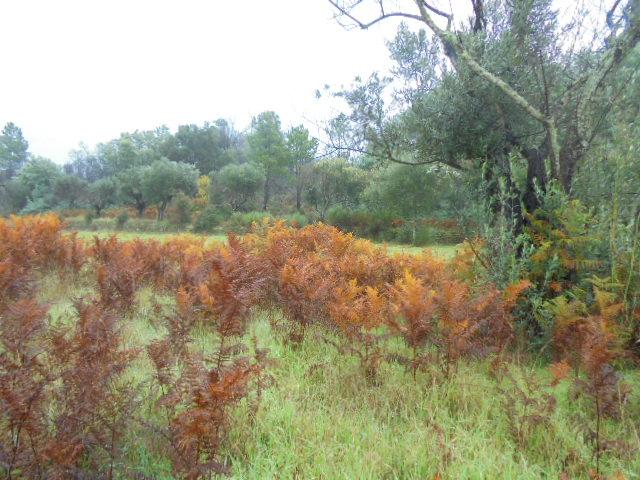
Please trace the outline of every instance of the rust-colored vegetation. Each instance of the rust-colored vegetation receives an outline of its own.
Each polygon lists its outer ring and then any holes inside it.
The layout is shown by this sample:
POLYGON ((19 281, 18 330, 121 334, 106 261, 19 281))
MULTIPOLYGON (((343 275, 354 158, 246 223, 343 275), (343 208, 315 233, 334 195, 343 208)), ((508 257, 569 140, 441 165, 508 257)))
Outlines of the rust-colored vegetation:
POLYGON ((202 240, 182 236, 168 242, 97 239, 88 247, 64 230, 57 216, 0 219, 0 474, 8 479, 127 478, 126 444, 141 434, 153 439, 152 448, 169 461, 177 478, 198 479, 232 471, 224 452, 234 409, 246 402, 254 412, 265 388, 271 386, 269 351, 259 347, 257 338, 247 341, 255 309, 280 309, 287 321, 279 326, 286 341, 298 346, 311 330, 343 354, 356 357, 371 388, 381 383, 379 372, 384 364, 399 362, 408 369, 407 382, 420 383, 422 370, 439 371, 445 380, 455 373, 461 359, 494 358, 492 372, 508 413, 508 429, 517 447, 526 449, 532 430, 550 422, 556 405, 552 390, 574 371, 574 393, 587 403, 584 423, 595 443, 596 475, 605 445, 600 426, 605 418, 619 418, 630 393, 617 372, 618 361, 625 356, 614 321, 624 308, 611 296, 595 288, 596 309, 577 301, 555 300, 554 353, 552 384, 543 385, 533 379, 516 380, 504 363, 512 351, 515 331, 512 313, 532 282, 519 280, 502 291, 491 285, 472 282, 473 254, 466 250, 450 265, 427 254, 390 256, 383 249, 322 224, 297 229, 278 224, 263 227, 242 239, 230 236, 227 244, 207 247, 202 240), (153 310, 162 335, 133 345, 126 332, 143 289, 170 300, 153 310), (62 313, 51 314, 49 306, 38 301, 39 279, 55 270, 65 282, 81 282, 85 287, 62 313), (152 373, 141 378, 133 372, 141 361, 152 373))

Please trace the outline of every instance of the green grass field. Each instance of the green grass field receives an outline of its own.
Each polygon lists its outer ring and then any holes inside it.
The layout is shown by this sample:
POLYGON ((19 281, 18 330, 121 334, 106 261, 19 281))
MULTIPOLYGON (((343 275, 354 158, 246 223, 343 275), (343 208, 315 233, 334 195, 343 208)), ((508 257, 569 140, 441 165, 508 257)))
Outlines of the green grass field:
MULTIPOLYGON (((129 240, 137 238, 163 240, 176 235, 175 233, 156 233, 109 231, 104 231, 78 231, 79 238, 89 240, 96 236, 104 238, 114 235, 123 240, 129 240)), ((377 243, 376 245, 381 246, 385 245, 389 253, 400 253, 417 254, 421 252, 425 249, 431 250, 437 256, 447 259, 451 258, 456 255, 457 245, 435 245, 424 247, 415 247, 407 245, 389 244, 385 244, 377 243)), ((196 235, 208 239, 215 242, 222 242, 226 241, 226 235, 196 235)))
MULTIPOLYGON (((555 388, 548 387, 550 376, 546 368, 520 355, 512 358, 509 367, 519 386, 530 384, 532 379, 539 384, 529 398, 510 399, 504 392, 515 393, 514 385, 504 378, 498 383, 489 375, 490 361, 461 362, 448 379, 436 363, 418 375, 416 383, 400 365, 383 362, 377 385, 367 382, 356 359, 342 354, 322 339, 332 336, 324 329, 310 330, 301 346, 294 347, 273 331, 269 320, 281 319, 278 311, 257 311, 248 336, 255 335, 262 347, 267 347, 274 362, 269 372, 274 376, 274 385, 266 391, 258 409, 254 414, 246 401, 234 412, 231 433, 224 451, 225 461, 231 463, 235 479, 530 479, 589 478, 588 471, 594 467, 593 450, 587 431, 595 426, 588 402, 573 400, 567 379, 555 388), (545 420, 536 419, 536 404, 545 393, 553 393, 557 399, 557 409, 545 420), (569 472, 569 477, 561 477, 563 471, 569 472)), ((626 408, 622 420, 604 422, 603 437, 611 440, 611 449, 603 453, 600 470, 610 475, 619 471, 628 479, 639 479, 640 467, 639 406, 637 392, 626 408)), ((128 346, 142 347, 165 334, 160 312, 169 312, 173 306, 170 298, 147 287, 139 293, 136 308, 123 319, 128 346)), ((141 429, 126 444, 126 462, 141 478, 172 479, 169 461, 152 453, 153 436, 141 429)), ((71 310, 70 298, 87 292, 91 285, 62 283, 56 274, 50 274, 41 281, 40 300, 53 305, 52 315, 62 315, 71 310)), ((148 359, 143 355, 128 374, 144 388, 144 383, 153 373, 148 359)), ((205 352, 211 351, 212 338, 201 330, 195 344, 205 352)), ((638 374, 626 373, 624 381, 639 386, 638 374)), ((391 348, 403 349, 400 344, 392 344, 391 348)))

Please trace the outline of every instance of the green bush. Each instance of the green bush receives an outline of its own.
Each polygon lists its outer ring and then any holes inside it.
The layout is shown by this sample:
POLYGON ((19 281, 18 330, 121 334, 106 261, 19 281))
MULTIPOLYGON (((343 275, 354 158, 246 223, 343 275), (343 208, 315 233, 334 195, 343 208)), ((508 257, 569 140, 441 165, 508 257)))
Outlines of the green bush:
POLYGON ((419 226, 416 230, 415 238, 412 245, 420 247, 442 243, 439 239, 440 237, 440 233, 439 229, 433 227, 427 226, 419 226))
POLYGON ((213 233, 217 227, 221 224, 223 216, 214 206, 206 206, 196 218, 193 227, 193 231, 200 233, 213 233))
POLYGON ((122 211, 117 215, 116 220, 116 228, 119 230, 123 229, 129 220, 129 216, 127 212, 126 211, 122 211))
POLYGON ((192 219, 192 211, 193 207, 191 199, 183 194, 178 194, 172 202, 172 205, 168 212, 168 218, 170 223, 178 227, 183 228, 190 224, 192 219))
POLYGON ((261 224, 265 219, 269 219, 273 218, 269 212, 253 211, 244 213, 237 212, 231 215, 231 216, 225 223, 225 229, 234 233, 243 234, 249 232, 254 223, 261 224))
POLYGON ((389 230, 385 232, 385 240, 403 244, 409 244, 420 247, 431 245, 438 243, 438 232, 436 228, 430 226, 420 225, 415 226, 413 222, 406 222, 393 227, 389 230))
POLYGON ((284 221, 288 226, 299 228, 306 226, 311 223, 309 219, 304 215, 297 212, 292 214, 282 216, 277 218, 284 221))
POLYGON ((368 222, 367 215, 365 212, 351 210, 341 206, 335 206, 328 210, 326 218, 327 222, 328 223, 339 228, 344 231, 349 232, 358 233, 358 231, 362 230, 368 222))
POLYGON ((327 216, 327 222, 332 225, 337 227, 346 232, 350 232, 360 236, 370 238, 376 240, 392 240, 391 230, 393 219, 389 214, 382 212, 372 212, 361 209, 355 209, 351 210, 341 206, 336 206, 329 210, 327 216))
POLYGON ((84 226, 89 229, 92 225, 95 219, 95 215, 91 211, 87 211, 84 216, 84 226))
POLYGON ((92 223, 93 229, 98 230, 116 230, 116 220, 112 218, 107 218, 101 217, 103 218, 98 218, 94 219, 92 223))
POLYGON ((142 218, 131 218, 127 223, 125 231, 156 233, 175 232, 180 230, 180 229, 166 221, 160 221, 142 218))

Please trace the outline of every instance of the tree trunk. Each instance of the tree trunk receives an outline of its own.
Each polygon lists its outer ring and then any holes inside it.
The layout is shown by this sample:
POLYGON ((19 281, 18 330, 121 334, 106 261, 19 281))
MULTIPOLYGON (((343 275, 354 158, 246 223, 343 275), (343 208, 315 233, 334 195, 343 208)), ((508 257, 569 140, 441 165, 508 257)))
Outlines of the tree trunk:
POLYGON ((267 211, 269 199, 270 199, 270 188, 269 175, 265 176, 264 188, 263 209, 263 211, 267 211))
POLYGON ((296 208, 298 212, 301 212, 301 201, 302 185, 298 182, 296 185, 296 208))
POLYGON ((165 212, 168 204, 170 200, 160 203, 158 207, 158 212, 157 221, 162 221, 164 218, 165 212))
POLYGON ((136 204, 136 208, 139 219, 144 217, 144 213, 146 208, 146 204, 142 202, 137 202, 136 204))
POLYGON ((586 151, 582 140, 577 130, 577 126, 573 125, 568 128, 566 139, 560 153, 560 170, 557 174, 566 194, 570 194, 572 186, 572 182, 576 172, 578 164, 584 156, 586 151))
POLYGON ((522 153, 527 160, 527 177, 525 189, 523 193, 523 204, 527 213, 532 213, 540 207, 540 201, 537 190, 544 192, 546 191, 548 181, 546 171, 546 156, 538 149, 533 149, 522 153))

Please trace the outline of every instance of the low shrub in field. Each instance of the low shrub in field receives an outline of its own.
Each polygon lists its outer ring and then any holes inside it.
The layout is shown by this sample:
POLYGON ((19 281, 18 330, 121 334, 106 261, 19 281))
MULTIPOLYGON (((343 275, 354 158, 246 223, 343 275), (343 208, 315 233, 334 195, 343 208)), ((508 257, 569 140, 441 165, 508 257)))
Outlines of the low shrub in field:
POLYGON ((183 194, 180 194, 174 198, 167 212, 167 215, 169 223, 180 228, 184 228, 191 223, 193 212, 193 203, 190 198, 183 194))
POLYGON ((224 224, 224 229, 239 234, 243 234, 249 232, 254 224, 261 224, 272 219, 271 215, 267 212, 261 212, 256 211, 252 212, 242 213, 237 212, 232 214, 228 220, 224 224))
POLYGON ((279 223, 296 228, 300 228, 308 225, 309 221, 304 215, 297 213, 287 215, 275 216, 269 212, 255 211, 243 213, 237 212, 232 214, 223 224, 222 230, 239 234, 245 234, 253 231, 255 226, 269 227, 279 223))
POLYGON ((115 463, 121 458, 121 444, 137 399, 130 386, 121 382, 123 375, 138 351, 123 349, 118 320, 114 313, 106 311, 99 303, 75 303, 77 316, 71 327, 53 327, 47 320, 47 308, 29 300, 19 300, 7 306, 0 317, 0 413, 0 470, 8 479, 82 478, 90 474, 113 479, 115 463))
POLYGON ((345 232, 351 232, 359 236, 375 239, 381 239, 390 241, 394 239, 388 233, 392 225, 393 220, 392 216, 382 213, 374 213, 364 210, 353 210, 341 206, 337 206, 330 209, 327 214, 327 222, 345 232))
POLYGON ((417 246, 424 246, 442 243, 447 244, 455 244, 460 243, 465 239, 461 228, 456 221, 424 218, 409 220, 395 218, 390 214, 383 212, 375 212, 359 209, 351 209, 341 206, 337 206, 330 209, 327 214, 327 222, 345 232, 350 232, 362 237, 383 241, 410 244, 417 246))
POLYGON ((294 214, 283 215, 278 217, 278 220, 282 221, 287 225, 291 226, 295 228, 301 228, 309 225, 310 221, 306 216, 301 213, 292 213, 294 214))
POLYGON ((174 232, 179 231, 178 227, 173 226, 166 221, 158 221, 154 219, 150 219, 130 218, 126 226, 125 230, 135 232, 151 232, 149 233, 174 232))
POLYGON ((383 236, 386 240, 406 244, 411 244, 415 246, 424 246, 440 244, 456 244, 461 243, 465 240, 464 236, 459 227, 455 222, 451 222, 423 219, 412 222, 395 221, 383 236))
POLYGON ((119 230, 123 229, 129 220, 129 215, 126 211, 122 211, 117 215, 116 220, 116 228, 119 230))
POLYGON ((213 233, 219 226, 223 220, 223 217, 217 209, 212 205, 207 206, 197 215, 193 225, 193 231, 200 233, 213 233))
POLYGON ((239 241, 231 238, 229 247, 223 247, 207 260, 210 265, 208 272, 197 285, 187 282, 178 289, 176 315, 168 319, 168 337, 150 344, 148 351, 156 370, 156 379, 163 393, 156 406, 170 422, 165 426, 168 443, 164 448, 173 465, 174 472, 187 478, 206 478, 212 473, 226 473, 229 469, 219 458, 221 448, 229 428, 229 409, 248 396, 254 384, 259 390, 264 386, 260 378, 265 366, 265 356, 256 348, 257 355, 252 359, 239 355, 245 348, 240 339, 246 333, 252 306, 256 305, 261 297, 266 277, 264 270, 239 241), (192 328, 199 323, 215 334, 214 352, 206 357, 192 347, 192 328), (180 375, 174 375, 176 366, 180 375))

